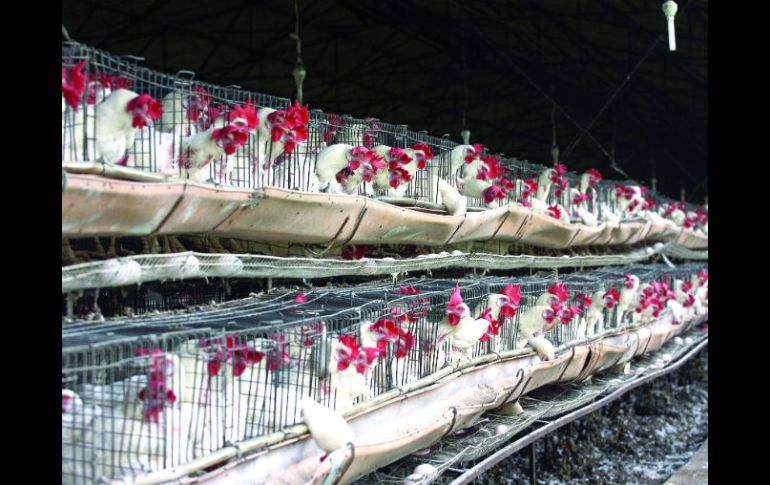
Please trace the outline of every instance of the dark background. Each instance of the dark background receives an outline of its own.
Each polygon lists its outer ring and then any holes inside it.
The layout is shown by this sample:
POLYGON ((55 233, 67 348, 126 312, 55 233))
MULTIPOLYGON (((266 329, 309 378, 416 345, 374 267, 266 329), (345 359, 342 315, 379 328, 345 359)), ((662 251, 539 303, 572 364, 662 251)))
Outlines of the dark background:
MULTIPOLYGON (((647 183, 656 176, 658 192, 677 198, 684 187, 689 201, 701 203, 707 194, 708 124, 708 8, 706 0, 681 0, 676 18, 677 52, 668 51, 665 20, 660 1, 571 0, 567 1, 431 1, 297 0, 302 54, 307 71, 304 100, 312 108, 359 117, 372 116, 436 135, 447 133, 459 143, 464 113, 472 142, 483 143, 493 152, 550 165, 553 127, 564 163, 573 171, 597 167, 607 178, 626 178, 611 168, 612 161, 631 178, 647 183)), ((62 22, 73 39, 118 54, 144 56, 146 65, 170 72, 185 69, 195 71, 197 79, 225 85, 235 84, 261 92, 294 98, 295 88, 292 72, 296 59, 294 0, 192 2, 171 0, 65 0, 62 5, 62 22)))

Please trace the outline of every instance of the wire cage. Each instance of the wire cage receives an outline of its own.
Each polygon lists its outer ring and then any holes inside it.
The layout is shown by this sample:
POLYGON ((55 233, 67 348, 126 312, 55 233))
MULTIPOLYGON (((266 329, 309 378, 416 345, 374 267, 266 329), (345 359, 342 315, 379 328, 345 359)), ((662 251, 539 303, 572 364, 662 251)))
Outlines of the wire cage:
MULTIPOLYGON (((455 280, 409 279, 398 285, 381 283, 334 289, 324 288, 260 295, 189 311, 111 319, 102 322, 78 321, 62 324, 62 483, 92 483, 102 479, 135 478, 153 470, 182 464, 232 443, 273 433, 301 421, 301 401, 305 395, 339 411, 435 373, 440 369, 478 356, 523 348, 528 342, 517 334, 520 317, 555 283, 554 275, 537 275, 520 278, 494 276, 455 280), (509 284, 520 285, 522 296, 515 316, 502 323, 499 332, 462 350, 454 347, 453 338, 441 338, 451 294, 459 284, 462 300, 477 319, 491 303, 490 295, 499 293, 509 284)), ((689 263, 675 268, 661 265, 636 266, 563 274, 558 279, 569 291, 568 306, 580 306, 579 294, 600 296, 611 288, 622 289, 626 274, 636 274, 643 283, 687 279, 707 266, 689 263)), ((580 318, 588 318, 584 308, 583 316, 555 326, 544 334, 555 346, 571 345, 597 333, 580 318)), ((613 316, 615 310, 601 309, 605 324, 598 332, 633 323, 613 316)))
MULTIPOLYGON (((316 174, 316 158, 327 146, 341 143, 370 148, 380 145, 404 149, 421 142, 430 148, 434 158, 425 168, 415 173, 399 196, 417 201, 439 203, 438 182, 441 178, 454 187, 462 168, 451 174, 450 152, 459 145, 449 140, 447 135, 440 137, 408 130, 406 125, 394 125, 372 117, 362 119, 314 110, 309 113, 306 138, 292 145, 275 139, 270 128, 273 117, 285 116, 290 103, 288 99, 248 91, 236 86, 220 86, 195 80, 192 71, 181 71, 172 76, 139 65, 140 58, 113 55, 73 41, 64 41, 62 45, 63 87, 66 82, 72 84, 79 65, 85 78, 85 88, 77 101, 62 99, 62 161, 97 161, 199 182, 247 188, 276 187, 317 193, 321 189, 316 174), (108 109, 103 101, 121 89, 149 95, 162 104, 162 113, 153 125, 134 130, 125 129, 121 138, 113 128, 121 109, 108 109), (204 142, 227 123, 225 113, 248 103, 254 107, 260 120, 259 128, 250 129, 246 141, 231 154, 204 142)), ((501 205, 524 202, 524 179, 538 179, 547 167, 500 155, 501 165, 509 170, 506 176, 515 184, 503 200, 488 204, 478 197, 468 197, 467 206, 477 210, 501 205)), ((596 199, 589 197, 586 208, 602 222, 606 219, 608 209, 621 218, 634 217, 619 211, 615 190, 617 184, 640 185, 632 181, 610 181, 603 179, 595 185, 596 199)), ((544 198, 547 205, 559 203, 576 219, 569 189, 556 196, 557 189, 553 185, 544 198)), ((378 196, 368 184, 360 184, 356 190, 359 195, 378 196)), ((580 176, 569 171, 564 175, 571 187, 579 187, 580 176)), ((658 208, 667 206, 674 200, 652 194, 658 208)), ((695 211, 697 206, 689 204, 686 210, 695 211)))

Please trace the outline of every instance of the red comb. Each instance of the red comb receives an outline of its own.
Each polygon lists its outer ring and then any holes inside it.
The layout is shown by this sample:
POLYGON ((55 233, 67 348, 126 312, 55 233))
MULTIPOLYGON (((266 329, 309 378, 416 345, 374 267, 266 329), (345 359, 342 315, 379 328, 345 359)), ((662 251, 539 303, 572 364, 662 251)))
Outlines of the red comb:
POLYGON ((508 299, 510 303, 517 304, 519 303, 522 295, 520 289, 520 285, 509 284, 499 293, 505 295, 508 299))
POLYGON ((555 283, 548 289, 548 293, 555 295, 559 299, 560 303, 566 301, 569 297, 569 291, 564 283, 555 283))
POLYGON ((592 169, 587 170, 586 173, 594 177, 595 180, 597 181, 602 179, 602 177, 599 171, 595 169, 592 168, 592 169))
POLYGON ((62 93, 66 102, 72 109, 77 111, 80 100, 86 87, 87 77, 82 71, 88 59, 82 59, 75 67, 68 71, 66 68, 62 68, 62 93))
POLYGON ((250 96, 244 106, 238 105, 230 111, 228 121, 232 121, 238 118, 244 119, 247 123, 249 131, 253 130, 257 128, 259 122, 258 115, 255 109, 255 105, 251 103, 251 99, 250 96))

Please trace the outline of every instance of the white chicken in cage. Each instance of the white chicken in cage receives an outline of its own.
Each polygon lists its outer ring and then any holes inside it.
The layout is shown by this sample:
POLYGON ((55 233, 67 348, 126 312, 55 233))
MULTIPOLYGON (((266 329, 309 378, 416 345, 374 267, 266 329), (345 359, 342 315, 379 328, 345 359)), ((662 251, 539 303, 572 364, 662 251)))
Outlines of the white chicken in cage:
POLYGON ((343 447, 353 441, 354 436, 352 430, 346 421, 339 413, 320 404, 307 395, 302 400, 301 414, 316 444, 320 448, 327 454, 335 450, 343 447))
POLYGON ((355 147, 345 144, 336 144, 328 147, 319 154, 316 162, 315 173, 319 184, 319 188, 322 192, 352 194, 356 193, 363 182, 370 183, 376 174, 384 169, 387 165, 383 162, 383 158, 374 151, 362 146, 355 147))
POLYGON ((488 321, 489 325, 487 329, 487 338, 482 337, 480 341, 490 341, 492 351, 497 352, 501 352, 501 340, 499 332, 504 323, 509 319, 514 317, 518 311, 518 306, 522 296, 521 293, 520 285, 507 284, 499 293, 492 293, 478 303, 474 310, 474 314, 488 321))
POLYGON ((463 318, 471 317, 471 311, 467 304, 463 303, 460 287, 458 283, 452 293, 448 302, 445 316, 438 324, 436 335, 439 344, 453 335, 457 330, 457 326, 463 318))
POLYGON ((379 355, 378 348, 364 347, 357 342, 357 337, 352 335, 340 335, 330 343, 331 357, 328 367, 330 376, 329 383, 332 399, 338 411, 343 411, 353 406, 358 399, 369 397, 369 389, 366 384, 365 373, 379 355))
POLYGON ((619 183, 616 187, 615 193, 617 212, 622 216, 640 216, 644 211, 645 204, 644 193, 647 190, 639 186, 633 185, 627 186, 619 183))
POLYGON ((102 408, 92 403, 84 404, 79 395, 70 389, 62 389, 62 484, 73 484, 94 481, 92 465, 94 458, 94 422, 102 416, 102 408))
POLYGON ((173 134, 163 132, 151 126, 141 129, 138 133, 132 149, 127 159, 125 166, 160 173, 166 176, 176 176, 179 172, 175 163, 176 153, 180 147, 181 139, 173 134))
POLYGON ((192 451, 189 447, 188 432, 192 418, 192 405, 181 402, 177 395, 184 387, 185 374, 179 358, 175 355, 152 352, 149 376, 144 375, 144 386, 137 391, 141 380, 135 379, 131 385, 126 385, 122 406, 103 407, 101 417, 94 422, 94 443, 96 443, 93 460, 96 478, 126 475, 133 476, 138 472, 147 472, 184 463, 192 459, 192 451))
MULTIPOLYGON (((588 210, 588 195, 572 187, 570 190, 571 203, 573 210, 573 212, 583 224, 592 227, 596 227, 598 224, 598 214, 596 209, 592 210, 588 210)), ((592 207, 596 208, 595 203, 592 207)))
POLYGON ((219 113, 217 109, 212 109, 212 97, 203 87, 197 86, 188 91, 182 90, 175 90, 168 93, 162 98, 163 112, 157 124, 161 132, 178 136, 190 136, 198 132, 207 130, 219 113))
POLYGON ((517 328, 517 337, 516 348, 525 342, 534 348, 542 360, 553 360, 555 353, 553 346, 542 334, 545 328, 553 323, 557 318, 558 305, 533 305, 527 309, 520 315, 517 328))
POLYGON ((382 158, 385 164, 376 173, 372 180, 371 188, 365 183, 366 193, 373 193, 376 191, 385 194, 390 197, 404 197, 409 183, 413 178, 416 173, 418 166, 413 159, 404 149, 392 147, 385 145, 377 145, 371 149, 382 158))
POLYGON ((574 213, 581 222, 586 225, 592 227, 598 226, 599 222, 599 214, 598 210, 596 184, 602 178, 600 173, 594 169, 590 169, 580 176, 579 188, 570 188, 569 193, 570 203, 574 213))
POLYGON ((640 285, 640 279, 636 276, 632 274, 626 274, 624 284, 619 293, 619 298, 617 312, 617 319, 616 326, 620 326, 629 311, 634 311, 634 306, 637 301, 640 285))
POLYGON ((466 360, 470 360, 474 348, 479 341, 487 332, 490 323, 487 319, 481 318, 477 319, 469 316, 462 318, 456 327, 456 331, 452 335, 452 352, 450 355, 450 363, 457 363, 466 360))
POLYGON ((480 160, 481 154, 483 150, 483 145, 479 144, 475 144, 473 145, 458 145, 453 148, 450 153, 450 177, 455 175, 458 170, 465 164, 469 164, 476 160, 480 160))
POLYGON ((63 109, 63 145, 65 159, 95 161, 97 157, 95 149, 94 137, 96 128, 96 119, 95 106, 102 102, 111 92, 110 85, 93 80, 88 82, 86 90, 88 101, 81 106, 78 104, 71 106, 72 110, 65 113, 63 109))
POLYGON ((153 121, 160 117, 162 110, 162 105, 147 94, 138 94, 127 89, 118 89, 105 97, 103 101, 96 106, 95 147, 99 157, 104 163, 126 165, 128 161, 129 151, 134 144, 138 130, 152 125, 153 121))
POLYGON ((449 214, 454 215, 464 215, 467 211, 467 198, 463 195, 453 186, 443 179, 433 176, 431 178, 431 183, 435 182, 438 189, 436 203, 444 206, 449 214))
POLYGON ((562 197, 567 194, 568 184, 566 177, 562 174, 566 173, 566 167, 561 164, 555 164, 553 168, 547 168, 541 172, 536 182, 537 188, 534 195, 530 198, 529 202, 533 212, 544 214, 566 223, 570 223, 570 212, 561 204, 557 202, 562 197), (554 195, 556 202, 549 205, 547 201, 553 185, 555 186, 554 195))
POLYGON ((281 155, 292 153, 296 145, 307 140, 309 134, 307 128, 310 118, 307 106, 300 106, 299 101, 284 110, 265 107, 258 110, 259 124, 257 128, 257 144, 255 157, 253 161, 253 173, 267 173, 275 159, 281 155))
POLYGON ((351 193, 358 188, 356 187, 349 188, 342 185, 337 178, 337 174, 348 168, 351 161, 353 146, 342 143, 337 143, 329 146, 325 148, 318 154, 315 166, 315 173, 319 183, 319 189, 321 192, 340 193, 351 193))
POLYGON ((694 295, 695 291, 695 287, 690 279, 685 280, 679 279, 675 279, 674 284, 674 293, 676 301, 682 305, 685 310, 685 320, 689 320, 697 316, 706 313, 699 298, 694 295))
POLYGON ((670 219, 663 217, 658 211, 646 204, 643 208, 639 215, 654 224, 664 225, 672 227, 676 227, 676 223, 670 219))
POLYGON ((272 185, 293 190, 309 192, 319 192, 321 185, 315 170, 315 159, 326 147, 326 143, 323 138, 322 128, 319 124, 311 121, 307 126, 308 132, 307 142, 297 142, 295 152, 292 157, 282 157, 282 161, 273 164, 272 179, 272 185))
POLYGON ((508 170, 502 166, 500 158, 490 155, 484 155, 462 165, 461 176, 456 179, 458 191, 464 195, 483 199, 484 204, 490 207, 499 207, 504 206, 507 192, 515 188, 515 184, 509 181, 506 177, 508 170))
POLYGON ((621 218, 606 202, 600 202, 599 204, 602 221, 612 227, 616 227, 619 226, 621 218))
POLYGON ((594 292, 591 298, 592 302, 584 314, 583 319, 585 326, 585 335, 590 336, 597 335, 604 331, 605 325, 605 321, 604 312, 605 308, 611 310, 616 306, 620 298, 619 294, 615 288, 612 288, 606 292, 602 290, 594 292))
POLYGON ((247 143, 249 135, 257 130, 259 120, 254 106, 249 99, 245 105, 239 105, 214 121, 208 129, 182 139, 180 155, 175 165, 181 168, 181 177, 198 182, 206 182, 211 180, 212 167, 215 181, 228 184, 230 180, 230 168, 226 160, 221 160, 225 155, 230 156, 247 143))
POLYGON ((404 312, 401 308, 392 307, 390 315, 378 318, 374 323, 367 321, 361 324, 360 329, 362 348, 374 348, 378 350, 378 358, 369 365, 364 374, 367 387, 379 393, 384 392, 395 386, 399 386, 420 379, 420 361, 422 356, 411 352, 415 345, 416 341, 413 331, 408 329, 410 322, 415 322, 417 318, 417 312, 404 312), (383 361, 383 368, 378 368, 378 361, 383 361))
POLYGON ((223 340, 219 338, 187 341, 181 345, 178 352, 184 365, 187 385, 181 398, 192 405, 193 415, 191 434, 197 457, 215 450, 229 442, 236 442, 265 430, 260 422, 261 414, 272 376, 265 371, 269 359, 265 359, 267 352, 257 350, 263 347, 260 339, 242 343, 236 337, 228 336, 223 340))
POLYGON ((666 308, 671 311, 672 323, 676 325, 684 323, 687 313, 687 311, 685 307, 675 299, 671 298, 666 303, 666 308))

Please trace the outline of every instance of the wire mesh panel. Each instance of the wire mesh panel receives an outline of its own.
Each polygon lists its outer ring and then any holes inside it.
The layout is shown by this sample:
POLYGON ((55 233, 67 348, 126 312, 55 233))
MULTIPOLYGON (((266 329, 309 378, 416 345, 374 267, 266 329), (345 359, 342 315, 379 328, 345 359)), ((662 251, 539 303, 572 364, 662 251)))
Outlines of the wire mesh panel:
MULTIPOLYGON (((434 159, 423 169, 416 171, 399 196, 427 202, 439 203, 438 182, 441 178, 454 187, 464 165, 455 173, 451 173, 450 153, 458 144, 450 140, 408 130, 406 126, 387 123, 372 117, 361 119, 313 110, 302 127, 288 134, 284 120, 296 118, 288 99, 248 91, 236 86, 220 86, 195 80, 192 71, 181 71, 172 76, 139 66, 138 58, 116 56, 72 41, 62 43, 62 161, 100 161, 200 182, 252 188, 269 186, 313 192, 320 191, 315 165, 318 154, 335 143, 373 148, 379 145, 404 149, 421 142, 431 150, 434 159), (236 107, 255 109, 259 123, 241 134, 227 128, 237 122, 236 107), (157 107, 147 99, 140 103, 118 95, 127 91, 139 95, 147 95, 157 102, 157 107)), ((500 156, 500 162, 512 184, 502 200, 491 205, 517 203, 528 205, 538 183, 551 185, 541 196, 546 205, 559 204, 579 220, 573 212, 572 192, 541 176, 549 167, 500 156)), ((587 210, 602 222, 613 216, 622 219, 637 217, 619 207, 616 189, 619 184, 641 187, 637 182, 600 180, 596 186, 596 201, 591 196, 585 201, 587 210)), ((567 182, 570 188, 580 188, 580 175, 568 171, 557 180, 567 182)), ((656 209, 662 213, 675 201, 652 193, 656 209)), ((359 195, 380 196, 363 182, 353 191, 359 195)), ((468 207, 485 208, 491 206, 478 197, 468 197, 468 207)), ((687 203, 682 209, 694 214, 700 208, 687 203)))
POLYGON ((529 342, 518 332, 523 315, 537 303, 561 302, 548 326, 544 322, 540 331, 556 346, 571 344, 621 325, 633 325, 633 307, 626 307, 621 318, 605 305, 594 306, 583 297, 605 302, 609 291, 619 291, 621 301, 630 273, 639 278, 640 285, 690 280, 705 264, 688 264, 674 268, 658 265, 611 268, 560 275, 557 287, 555 275, 536 275, 522 278, 494 277, 455 280, 409 279, 395 286, 391 283, 368 284, 355 287, 266 294, 186 312, 113 319, 102 322, 78 321, 62 324, 62 474, 64 483, 90 483, 105 479, 133 477, 190 461, 233 443, 278 431, 301 421, 300 402, 305 395, 338 410, 345 410, 360 402, 435 373, 443 367, 483 355, 522 348, 529 342), (493 318, 484 319, 502 295, 509 299, 514 284, 522 294, 514 315, 499 313, 500 321, 496 331, 491 331, 493 318), (467 311, 454 328, 449 316, 457 303, 456 286, 467 311), (467 343, 466 329, 482 324, 486 333, 467 343), (563 308, 579 308, 580 312, 562 313, 563 308), (596 316, 601 315, 605 324, 597 327, 596 316))

